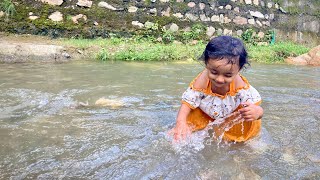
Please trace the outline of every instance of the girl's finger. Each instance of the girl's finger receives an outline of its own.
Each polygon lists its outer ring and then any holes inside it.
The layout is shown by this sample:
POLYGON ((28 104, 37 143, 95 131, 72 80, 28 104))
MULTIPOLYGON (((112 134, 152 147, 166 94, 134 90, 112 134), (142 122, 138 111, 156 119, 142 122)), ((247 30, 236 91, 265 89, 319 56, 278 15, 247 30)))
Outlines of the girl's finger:
POLYGON ((248 111, 250 109, 246 108, 241 108, 243 109, 239 109, 239 113, 243 114, 244 113, 248 111))
POLYGON ((254 116, 246 116, 245 119, 247 121, 251 121, 256 120, 252 117, 254 116))
POLYGON ((174 131, 173 133, 174 129, 174 128, 170 130, 167 132, 168 137, 169 136, 170 137, 174 135, 174 131))
POLYGON ((185 130, 182 134, 182 140, 185 140, 187 135, 187 132, 185 130))
POLYGON ((191 128, 189 127, 187 127, 184 132, 183 136, 184 140, 188 138, 189 138, 189 137, 191 133, 191 128))
POLYGON ((176 131, 174 133, 174 139, 177 141, 179 141, 180 137, 180 133, 176 131))
POLYGON ((240 114, 244 117, 250 115, 250 112, 243 112, 240 114))

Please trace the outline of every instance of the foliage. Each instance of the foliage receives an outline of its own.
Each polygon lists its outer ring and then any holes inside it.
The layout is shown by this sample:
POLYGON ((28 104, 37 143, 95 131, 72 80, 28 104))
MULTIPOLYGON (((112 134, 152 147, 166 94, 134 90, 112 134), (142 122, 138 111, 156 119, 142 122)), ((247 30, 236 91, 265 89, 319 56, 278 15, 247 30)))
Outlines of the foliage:
POLYGON ((254 35, 254 30, 252 29, 247 29, 241 36, 242 39, 245 43, 257 45, 256 44, 255 38, 256 39, 254 35))
POLYGON ((0 8, 5 12, 7 16, 13 16, 16 12, 15 6, 14 5, 12 1, 10 0, 2 0, 4 1, 0 3, 0 8))
POLYGON ((276 38, 275 31, 274 30, 270 30, 265 34, 264 41, 267 42, 269 42, 272 46, 275 42, 275 36, 276 38))
POLYGON ((291 6, 290 6, 286 8, 287 13, 294 15, 298 15, 298 14, 302 13, 302 10, 297 7, 291 6))
MULTIPOLYGON (((152 41, 141 37, 123 38, 116 37, 105 39, 101 38, 95 39, 66 39, 62 41, 62 45, 66 45, 75 47, 79 49, 87 49, 91 47, 98 48, 103 49, 93 57, 97 59, 103 61, 117 60, 124 61, 172 61, 192 59, 197 60, 201 55, 205 47, 205 43, 201 42, 195 45, 170 43, 166 44, 152 41)), ((298 56, 307 52, 311 49, 305 46, 291 42, 277 42, 273 45, 268 45, 260 46, 246 43, 247 50, 249 55, 249 59, 252 61, 264 63, 283 63, 285 58, 292 56, 298 56)))
POLYGON ((160 29, 159 31, 159 25, 158 23, 146 22, 142 33, 143 37, 144 37, 150 40, 155 41, 156 38, 155 38, 159 33, 160 29))
POLYGON ((175 36, 174 32, 173 32, 169 29, 170 30, 166 30, 164 27, 162 30, 162 39, 164 43, 171 43, 175 40, 175 36))
POLYGON ((110 59, 108 52, 104 49, 102 49, 97 55, 96 57, 97 59, 102 61, 106 61, 110 59))
POLYGON ((256 32, 252 29, 248 29, 239 37, 247 44, 254 45, 258 45, 260 41, 261 42, 264 43, 272 44, 274 43, 275 33, 274 35, 274 30, 270 30, 266 32, 263 38, 260 38, 256 32))
POLYGON ((190 31, 186 31, 182 32, 181 37, 182 41, 185 43, 186 43, 192 40, 198 40, 203 39, 204 33, 205 35, 205 30, 206 30, 204 25, 200 24, 196 24, 192 26, 190 31))
POLYGON ((192 31, 195 37, 195 39, 200 39, 202 34, 205 34, 206 28, 206 26, 202 24, 196 24, 192 26, 191 31, 191 33, 192 31))
POLYGON ((291 42, 278 42, 273 45, 265 46, 255 46, 251 44, 247 45, 249 57, 252 60, 257 62, 270 63, 283 63, 286 58, 290 56, 294 57, 308 52, 310 49, 302 45, 293 43, 291 42))
MULTIPOLYGON (((204 44, 190 45, 169 43, 169 44, 160 43, 156 43, 152 41, 142 40, 138 40, 134 38, 127 39, 121 38, 123 39, 118 39, 119 44, 113 44, 110 39, 106 39, 104 43, 100 44, 103 49, 99 52, 96 58, 102 61, 110 60, 131 61, 172 61, 190 59, 197 59, 203 51, 204 44)), ((77 42, 77 44, 85 44, 83 43, 77 42)), ((75 42, 73 40, 71 44, 75 42)), ((67 41, 68 44, 71 43, 67 41)))
MULTIPOLYGON (((201 55, 205 47, 205 44, 201 42, 195 45, 168 43, 170 44, 156 43, 146 40, 138 42, 135 38, 127 39, 122 38, 117 40, 117 44, 113 44, 112 40, 108 39, 93 40, 89 41, 83 39, 84 43, 76 43, 79 44, 99 44, 103 49, 98 53, 97 58, 102 61, 114 60, 127 61, 168 61, 185 60, 190 59, 197 60, 201 55)), ((257 62, 266 63, 283 63, 285 58, 292 56, 297 56, 308 52, 311 49, 301 45, 290 42, 278 42, 273 45, 258 46, 251 44, 246 44, 250 60, 257 62)))

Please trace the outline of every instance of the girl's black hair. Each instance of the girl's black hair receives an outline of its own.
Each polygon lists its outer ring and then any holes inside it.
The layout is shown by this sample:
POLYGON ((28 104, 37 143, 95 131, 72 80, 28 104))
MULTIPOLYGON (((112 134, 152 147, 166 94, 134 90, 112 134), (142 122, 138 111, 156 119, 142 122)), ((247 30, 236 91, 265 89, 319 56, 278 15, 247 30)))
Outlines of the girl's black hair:
POLYGON ((219 60, 224 59, 229 59, 228 63, 236 64, 238 63, 241 70, 243 68, 245 64, 249 64, 247 57, 247 52, 244 46, 244 45, 240 39, 232 37, 233 36, 219 36, 210 40, 206 46, 201 58, 207 65, 209 59, 215 59, 219 60))

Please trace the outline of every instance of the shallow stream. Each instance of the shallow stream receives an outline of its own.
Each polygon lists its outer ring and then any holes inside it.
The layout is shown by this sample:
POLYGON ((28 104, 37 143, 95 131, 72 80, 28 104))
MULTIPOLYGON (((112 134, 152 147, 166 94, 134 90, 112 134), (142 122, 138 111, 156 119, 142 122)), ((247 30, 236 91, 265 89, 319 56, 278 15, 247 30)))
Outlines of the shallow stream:
MULTIPOLYGON (((193 179, 320 179, 320 68, 283 65, 270 65, 254 64, 243 74, 260 93, 263 99, 262 107, 264 108, 263 127, 261 136, 245 143, 227 144, 208 143, 200 138, 186 146, 180 147, 172 145, 165 133, 174 126, 176 114, 180 104, 181 95, 191 80, 204 68, 200 64, 172 63, 133 63, 117 62, 113 63, 75 62, 63 64, 0 64, 0 179, 193 179), (105 98, 114 103, 107 106, 96 106, 95 101, 100 98, 105 98), (81 103, 89 106, 80 106, 81 103)), ((195 139, 200 135, 194 134, 195 139)))

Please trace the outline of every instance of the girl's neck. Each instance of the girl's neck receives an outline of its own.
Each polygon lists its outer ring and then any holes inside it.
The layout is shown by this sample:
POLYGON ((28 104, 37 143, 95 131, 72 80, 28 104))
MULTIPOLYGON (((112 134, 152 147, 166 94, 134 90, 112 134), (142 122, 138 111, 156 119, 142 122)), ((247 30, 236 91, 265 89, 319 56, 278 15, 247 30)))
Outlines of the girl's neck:
POLYGON ((211 82, 212 87, 211 85, 211 89, 212 93, 217 93, 215 94, 223 95, 223 96, 229 92, 230 90, 230 85, 222 87, 215 87, 211 82))

